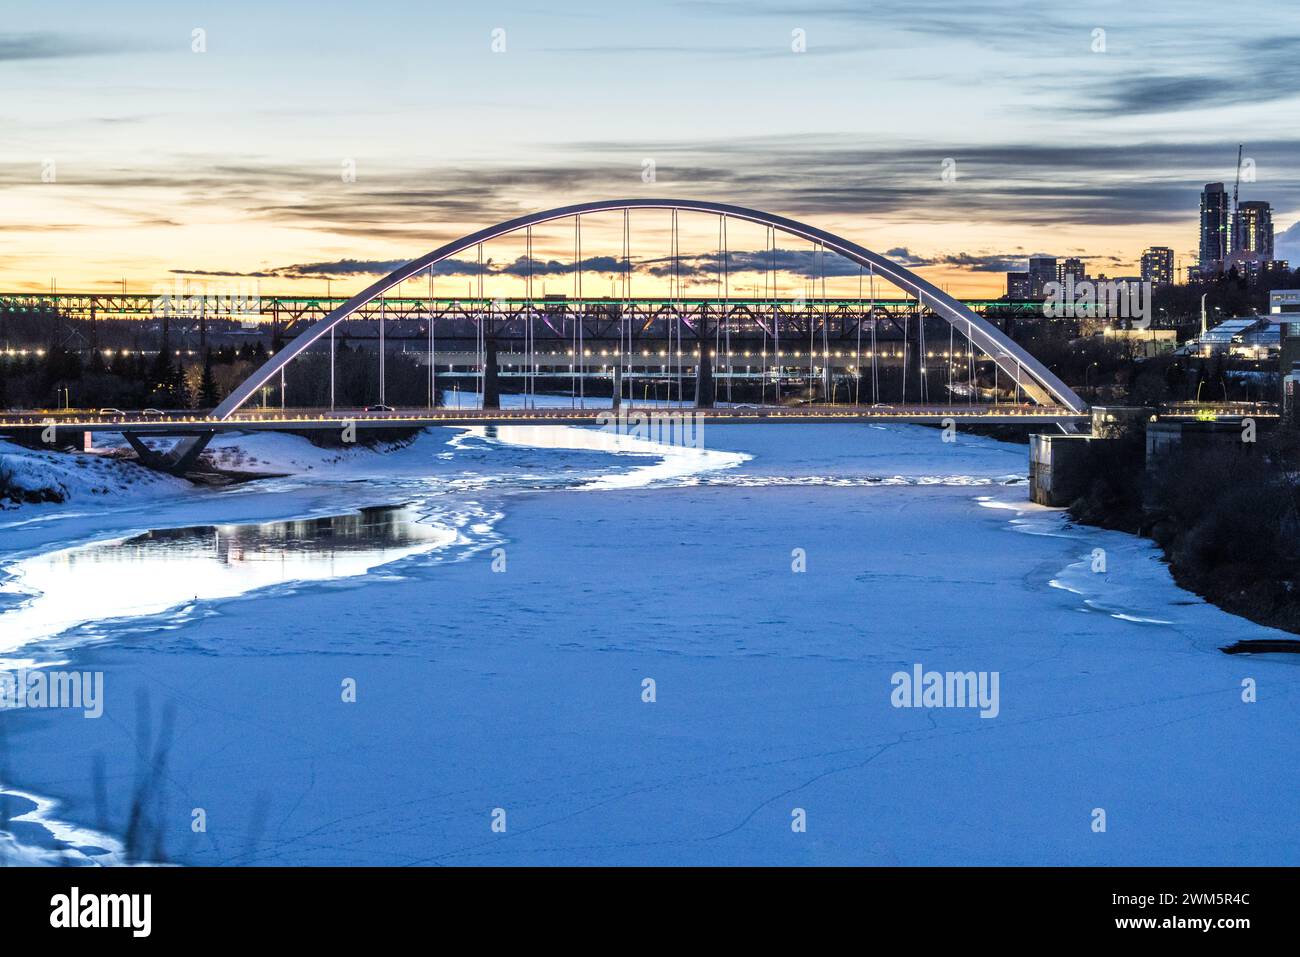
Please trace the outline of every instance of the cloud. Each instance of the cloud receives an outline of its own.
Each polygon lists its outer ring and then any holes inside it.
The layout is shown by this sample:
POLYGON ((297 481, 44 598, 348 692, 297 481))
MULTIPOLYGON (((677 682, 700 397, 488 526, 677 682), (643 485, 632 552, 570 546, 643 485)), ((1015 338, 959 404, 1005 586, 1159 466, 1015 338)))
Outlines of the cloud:
POLYGON ((1076 112, 1144 114, 1163 113, 1271 102, 1300 96, 1300 36, 1264 36, 1229 44, 1228 55, 1215 59, 1188 57, 1195 65, 1195 73, 1135 73, 1102 81, 1094 85, 1087 102, 1074 108, 1076 112))
MULTIPOLYGON (((63 185, 93 188, 97 197, 147 189, 158 205, 152 212, 181 220, 178 209, 204 214, 215 205, 260 221, 337 236, 400 241, 417 254, 481 226, 537 210, 554 201, 573 202, 627 195, 714 199, 760 208, 798 219, 1053 226, 1185 223, 1195 218, 1200 188, 1208 180, 1229 178, 1236 158, 1231 145, 1219 141, 1108 143, 1081 146, 1041 143, 882 147, 865 138, 843 135, 685 141, 673 143, 578 142, 552 148, 531 164, 500 163, 447 169, 368 166, 358 183, 344 185, 331 165, 274 166, 225 161, 202 165, 184 157, 146 169, 80 167, 61 176, 63 185), (656 159, 657 183, 641 183, 641 158, 656 159), (945 184, 939 175, 945 158, 956 159, 957 181, 945 184)), ((1300 209, 1300 181, 1293 164, 1300 138, 1252 141, 1250 151, 1261 174, 1249 195, 1270 200, 1280 210, 1300 209)), ((0 186, 32 183, 31 164, 0 164, 0 186)), ((1176 242, 1169 237, 1152 236, 1152 242, 1176 242)))
POLYGON ((129 52, 144 49, 137 43, 86 37, 50 32, 0 35, 0 62, 67 58, 129 52))
POLYGON ((976 254, 965 252, 943 254, 927 257, 912 253, 907 247, 896 247, 885 251, 884 256, 910 268, 916 268, 939 265, 945 265, 959 268, 974 272, 993 272, 998 273, 1026 269, 1026 257, 1019 253, 984 253, 976 254))
POLYGON ((1287 229, 1275 235, 1275 258, 1287 260, 1293 268, 1300 266, 1300 220, 1287 229))

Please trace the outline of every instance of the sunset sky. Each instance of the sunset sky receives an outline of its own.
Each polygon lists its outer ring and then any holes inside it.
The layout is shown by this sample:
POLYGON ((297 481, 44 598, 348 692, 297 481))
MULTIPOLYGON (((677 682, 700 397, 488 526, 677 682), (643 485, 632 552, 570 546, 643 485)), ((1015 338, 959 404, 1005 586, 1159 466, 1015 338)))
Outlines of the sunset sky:
MULTIPOLYGON (((1117 2, 1052 5, 935 0, 793 3, 753 0, 680 3, 299 3, 71 2, 7 0, 0 36, 0 290, 96 291, 122 285, 139 292, 187 275, 199 281, 256 280, 262 293, 347 292, 452 238, 525 212, 594 199, 658 196, 719 200, 806 220, 909 264, 958 295, 999 294, 1006 271, 1036 252, 1089 258, 1093 273, 1132 274, 1144 246, 1171 245, 1186 266, 1195 250, 1198 195, 1203 182, 1232 179, 1238 142, 1255 165, 1241 198, 1272 201, 1281 256, 1300 261, 1300 23, 1292 0, 1245 5, 1117 2), (945 159, 955 160, 955 182, 942 178, 945 159), (654 162, 654 182, 642 181, 647 159, 654 162)), ((651 260, 669 254, 666 213, 634 216, 634 255, 651 260)), ((583 257, 619 253, 619 219, 585 226, 583 257)), ((536 240, 539 258, 572 255, 571 234, 558 227, 536 240)), ((715 221, 693 225, 682 250, 708 252, 717 241, 715 221)), ((729 244, 738 251, 762 249, 763 235, 739 230, 729 244)), ((523 253, 519 243, 486 253, 497 269, 523 253)), ((642 292, 662 283, 647 267, 637 279, 642 292)), ((569 280, 558 270, 545 281, 559 292, 569 280)), ((462 293, 468 278, 448 275, 446 285, 462 293)))

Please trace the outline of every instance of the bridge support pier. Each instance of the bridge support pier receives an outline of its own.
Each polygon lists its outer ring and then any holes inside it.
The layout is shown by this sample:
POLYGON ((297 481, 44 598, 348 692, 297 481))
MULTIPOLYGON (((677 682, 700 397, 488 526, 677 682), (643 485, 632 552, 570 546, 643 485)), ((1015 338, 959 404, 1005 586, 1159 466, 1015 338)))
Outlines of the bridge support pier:
POLYGON ((495 338, 488 338, 485 343, 485 361, 483 379, 483 409, 500 410, 500 386, 497 342, 495 338))
POLYGON ((612 399, 612 408, 617 409, 622 408, 623 396, 623 372, 621 359, 614 364, 612 399))
POLYGON ((695 407, 700 408, 713 408, 715 404, 716 393, 712 359, 705 344, 701 344, 700 353, 696 368, 696 380, 695 407))
POLYGON ((193 435, 182 436, 172 448, 164 452, 152 450, 143 440, 145 436, 132 432, 123 433, 128 443, 137 454, 140 464, 155 471, 181 476, 192 470, 198 459, 215 433, 211 430, 193 435))

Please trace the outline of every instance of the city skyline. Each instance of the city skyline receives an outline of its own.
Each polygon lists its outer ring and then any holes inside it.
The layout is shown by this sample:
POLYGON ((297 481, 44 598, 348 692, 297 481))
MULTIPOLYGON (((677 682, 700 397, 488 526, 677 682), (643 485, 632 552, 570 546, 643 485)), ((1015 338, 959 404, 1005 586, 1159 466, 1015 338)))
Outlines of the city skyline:
MULTIPOLYGON (((249 31, 245 3, 214 11, 186 4, 133 3, 139 23, 123 32, 113 11, 75 2, 55 29, 38 3, 16 3, 0 41, 0 72, 17 92, 3 113, 8 135, 0 166, 9 215, 0 227, 0 286, 10 290, 148 288, 178 277, 248 279, 276 292, 348 291, 459 234, 529 211, 608 197, 709 197, 793 216, 852 237, 960 295, 1001 295, 1007 273, 1036 253, 1083 260, 1094 274, 1134 275, 1148 246, 1169 246, 1185 268, 1197 255, 1197 197, 1207 182, 1233 180, 1236 144, 1244 141, 1252 175, 1240 198, 1272 203, 1278 258, 1300 259, 1300 178, 1288 164, 1300 141, 1277 134, 1296 110, 1297 37, 1271 33, 1270 3, 1251 10, 1259 31, 1243 61, 1243 40, 1213 28, 1205 15, 1162 3, 1136 11, 1111 2, 1036 13, 1030 23, 1014 4, 953 5, 876 5, 869 14, 835 3, 810 11, 724 2, 616 12, 583 3, 557 13, 542 7, 486 4, 472 10, 432 11, 410 3, 380 4, 373 18, 341 14, 338 6, 256 12, 260 30, 249 31), (862 108, 845 111, 845 92, 862 108)), ((667 253, 665 224, 647 220, 642 259, 667 253)))

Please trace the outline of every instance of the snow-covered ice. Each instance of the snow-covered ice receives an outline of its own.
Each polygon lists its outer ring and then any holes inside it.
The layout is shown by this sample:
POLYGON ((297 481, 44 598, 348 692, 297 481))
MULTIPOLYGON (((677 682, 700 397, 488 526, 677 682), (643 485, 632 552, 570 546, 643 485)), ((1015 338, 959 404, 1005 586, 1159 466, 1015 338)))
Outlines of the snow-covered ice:
POLYGON ((166 859, 192 864, 1300 864, 1300 828, 1286 801, 1300 783, 1294 747, 1300 673, 1293 655, 1225 656, 1219 646, 1276 633, 1219 611, 1176 587, 1148 541, 1069 525, 1062 514, 1026 503, 1026 448, 966 436, 946 445, 935 430, 900 425, 708 426, 704 451, 646 447, 589 429, 430 430, 403 448, 338 455, 289 436, 240 436, 224 443, 291 475, 218 491, 160 486, 152 499, 26 507, 0 517, 0 547, 10 579, 0 629, 38 622, 39 596, 77 593, 51 569, 71 551, 158 529, 339 515, 372 505, 406 504, 452 537, 323 577, 289 562, 280 575, 196 588, 197 600, 159 582, 152 598, 128 598, 130 577, 86 597, 90 606, 61 636, 26 633, 6 646, 13 661, 54 660, 105 673, 105 717, 53 710, 4 712, 7 780, 51 822, 29 847, 18 827, 9 843, 37 859, 96 842, 111 863, 141 776, 142 726, 157 740, 170 728, 166 765, 145 796, 166 859), (891 675, 919 664, 926 669, 1000 673, 1000 713, 892 707, 891 675), (102 765, 109 806, 94 802, 96 762, 102 765), (191 831, 193 809, 205 810, 207 832, 191 831), (794 809, 806 811, 807 833, 791 830, 794 809), (1256 682, 1258 701, 1243 702, 1243 678, 1256 682), (1106 810, 1107 831, 1093 832, 1095 808, 1106 810), (506 832, 492 831, 493 810, 505 810, 506 832), (643 702, 644 679, 654 679, 655 702, 643 702))

